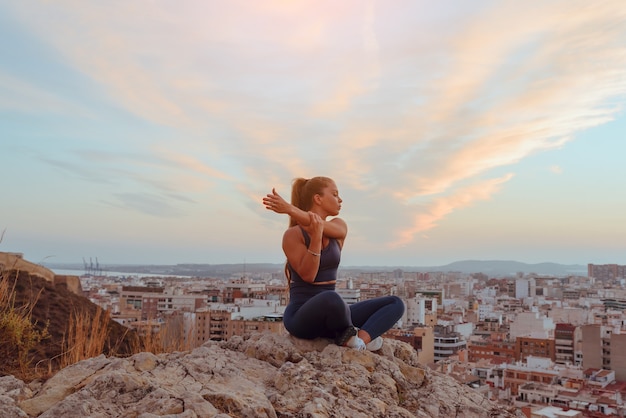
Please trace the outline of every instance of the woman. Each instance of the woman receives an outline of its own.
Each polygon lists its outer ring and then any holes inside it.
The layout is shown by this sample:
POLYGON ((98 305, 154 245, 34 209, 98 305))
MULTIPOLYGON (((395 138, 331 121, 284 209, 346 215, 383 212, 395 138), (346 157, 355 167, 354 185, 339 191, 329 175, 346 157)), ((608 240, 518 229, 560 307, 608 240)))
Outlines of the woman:
POLYGON ((326 177, 315 177, 310 179, 298 178, 293 181, 291 205, 274 190, 262 200, 266 208, 280 214, 290 215, 290 224, 283 236, 282 247, 287 259, 286 272, 289 283, 290 301, 284 312, 283 322, 288 332, 297 338, 312 339, 321 337, 334 339, 335 343, 357 349, 375 351, 381 348, 383 341, 380 336, 397 322, 404 313, 404 303, 396 296, 382 297, 347 305, 335 290, 338 268, 342 249, 347 233, 347 225, 342 219, 334 217, 339 214, 342 202, 335 181, 326 177))

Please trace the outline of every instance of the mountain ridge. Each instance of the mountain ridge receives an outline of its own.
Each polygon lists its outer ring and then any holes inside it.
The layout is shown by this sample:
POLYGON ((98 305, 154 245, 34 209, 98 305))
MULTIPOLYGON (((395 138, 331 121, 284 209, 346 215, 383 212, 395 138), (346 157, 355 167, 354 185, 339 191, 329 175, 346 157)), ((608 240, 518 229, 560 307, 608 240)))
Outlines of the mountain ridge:
MULTIPOLYGON (((352 265, 340 267, 340 271, 385 271, 396 270, 424 272, 457 272, 469 274, 476 273, 498 276, 514 276, 520 273, 556 276, 587 275, 587 266, 580 264, 563 264, 551 262, 533 263, 527 263, 510 260, 478 260, 468 259, 437 266, 423 266, 389 265, 384 266, 352 265)), ((264 272, 283 272, 284 263, 253 263, 213 264, 191 263, 180 263, 167 265, 147 264, 111 264, 102 268, 103 272, 112 271, 133 274, 156 274, 190 276, 211 276, 226 277, 230 275, 247 271, 264 272)), ((81 270, 83 266, 79 264, 63 263, 56 264, 49 263, 45 265, 52 270, 56 268, 65 269, 81 270)))

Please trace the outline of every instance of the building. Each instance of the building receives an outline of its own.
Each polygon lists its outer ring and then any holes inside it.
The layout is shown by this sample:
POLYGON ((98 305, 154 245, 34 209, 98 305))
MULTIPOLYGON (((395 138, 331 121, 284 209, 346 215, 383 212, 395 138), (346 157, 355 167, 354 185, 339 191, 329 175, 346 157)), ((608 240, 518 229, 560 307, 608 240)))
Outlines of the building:
POLYGON ((158 303, 165 289, 161 287, 133 286, 123 286, 120 295, 119 313, 123 315, 127 315, 135 313, 140 313, 140 320, 146 320, 158 318, 158 303))
POLYGON ((538 338, 548 338, 553 336, 555 326, 552 318, 542 316, 537 312, 522 312, 517 314, 514 320, 510 325, 510 338, 515 339, 521 336, 532 336, 538 338))
POLYGON ((555 360, 555 340, 547 338, 537 338, 522 336, 516 338, 515 347, 515 357, 517 361, 525 361, 529 356, 547 358, 553 361, 555 360))
POLYGON ((349 278, 347 284, 346 288, 342 288, 336 287, 336 291, 347 304, 350 305, 359 302, 361 299, 361 289, 355 287, 352 278, 349 278))
POLYGON ((233 303, 235 299, 248 298, 256 299, 257 298, 261 299, 267 294, 265 283, 251 283, 246 277, 238 280, 232 280, 224 286, 222 294, 223 295, 222 300, 225 303, 233 303))
POLYGON ((594 324, 581 326, 582 338, 582 366, 586 369, 603 369, 615 371, 617 380, 622 381, 626 381, 626 334, 622 332, 621 328, 594 324))
POLYGON ((552 306, 548 313, 555 323, 559 323, 575 325, 575 326, 587 324, 592 322, 590 316, 591 310, 587 309, 569 307, 569 306, 566 307, 552 306))
POLYGON ((540 358, 528 357, 526 363, 504 364, 500 366, 503 370, 502 383, 502 388, 510 390, 511 395, 516 396, 520 394, 519 388, 527 383, 532 382, 545 385, 550 385, 556 382, 559 376, 559 372, 553 368, 551 360, 546 358, 540 358))
POLYGON ((282 314, 271 314, 251 319, 232 319, 228 321, 226 339, 236 335, 241 336, 248 336, 253 333, 270 332, 281 335, 287 334, 282 322, 282 314))
POLYGON ((557 323, 555 326, 555 348, 554 346, 555 354, 554 361, 558 364, 576 364, 575 353, 575 342, 576 326, 566 323, 557 323))
POLYGON ((206 308, 195 312, 183 313, 184 319, 184 338, 189 344, 190 348, 197 347, 210 340, 217 341, 227 340, 236 335, 241 336, 248 336, 253 333, 258 332, 272 332, 283 336, 286 332, 282 323, 282 314, 268 314, 257 317, 245 319, 234 312, 227 310, 213 310, 206 308))
POLYGON ((601 300, 606 310, 618 310, 622 312, 626 310, 626 297, 606 297, 601 299, 601 300))
POLYGON ((532 296, 534 297, 535 295, 534 293, 535 283, 534 279, 525 279, 519 278, 515 280, 513 288, 514 290, 513 295, 509 294, 509 295, 515 298, 524 300, 525 299, 532 296))
POLYGON ((552 406, 547 406, 531 410, 530 414, 530 418, 583 418, 584 416, 581 411, 573 410, 565 410, 561 408, 552 406))
POLYGON ((426 298, 420 295, 417 295, 410 299, 406 300, 405 304, 406 306, 406 325, 409 326, 422 324, 435 325, 428 323, 437 317, 437 299, 433 298, 426 298))
POLYGON ((608 264, 600 265, 588 264, 588 277, 603 281, 607 281, 609 282, 614 281, 618 279, 622 279, 626 278, 626 265, 608 264))
POLYGON ((436 299, 437 303, 437 306, 443 306, 444 295, 444 291, 441 289, 420 289, 416 291, 416 295, 419 295, 427 299, 436 299))
POLYGON ((366 283, 360 285, 360 294, 361 300, 367 300, 372 299, 383 296, 396 295, 397 293, 397 287, 395 284, 383 283, 366 283))
POLYGON ((489 360, 492 364, 511 363, 515 360, 516 352, 515 342, 508 339, 506 332, 493 332, 487 336, 472 336, 468 342, 468 354, 470 362, 478 362, 482 360, 489 360))
POLYGON ((434 329, 434 360, 435 362, 446 359, 458 353, 459 351, 467 349, 467 342, 463 340, 461 334, 457 332, 451 331, 451 327, 437 325, 434 329))
POLYGON ((228 333, 229 325, 228 323, 231 319, 231 312, 227 310, 217 310, 209 309, 205 315, 204 326, 208 328, 208 339, 215 341, 228 340, 228 333))
POLYGON ((207 296, 202 294, 201 295, 187 294, 179 294, 176 293, 172 294, 164 294, 157 298, 157 312, 160 317, 169 315, 175 312, 194 312, 199 309, 203 308, 207 306, 207 296))
POLYGON ((474 333, 483 333, 487 335, 493 332, 499 332, 505 330, 508 334, 508 327, 505 327, 503 321, 503 314, 494 314, 477 323, 475 328, 474 333))

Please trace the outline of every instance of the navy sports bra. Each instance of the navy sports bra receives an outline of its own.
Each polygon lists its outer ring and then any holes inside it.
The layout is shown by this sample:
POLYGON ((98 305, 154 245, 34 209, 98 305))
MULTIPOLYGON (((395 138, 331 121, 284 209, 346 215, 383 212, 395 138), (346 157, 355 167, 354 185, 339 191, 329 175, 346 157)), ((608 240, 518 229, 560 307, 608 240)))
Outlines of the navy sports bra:
MULTIPOLYGON (((288 263, 287 265, 290 275, 290 302, 304 298, 308 298, 322 291, 335 289, 335 283, 323 284, 322 283, 336 281, 338 268, 341 256, 341 249, 337 240, 333 238, 329 238, 329 244, 321 250, 319 268, 316 276, 314 282, 320 284, 312 284, 304 281, 292 267, 288 263)), ((301 229, 307 249, 310 243, 310 237, 302 227, 301 229)))

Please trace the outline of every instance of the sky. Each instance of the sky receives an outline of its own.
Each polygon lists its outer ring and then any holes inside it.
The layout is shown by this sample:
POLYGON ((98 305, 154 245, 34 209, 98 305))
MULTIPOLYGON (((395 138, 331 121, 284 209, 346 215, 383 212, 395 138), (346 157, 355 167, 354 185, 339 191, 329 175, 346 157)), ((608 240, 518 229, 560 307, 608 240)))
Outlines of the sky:
POLYGON ((342 256, 344 266, 437 266, 461 260, 513 260, 529 263, 626 264, 626 10, 623 0, 470 1, 302 1, 114 0, 103 2, 0 0, 0 177, 2 184, 0 211, 0 251, 17 252, 35 263, 78 263, 96 257, 100 264, 283 263, 281 240, 289 219, 264 209, 261 198, 274 188, 289 201, 293 178, 322 175, 334 178, 343 201, 341 215, 349 229, 342 256))

